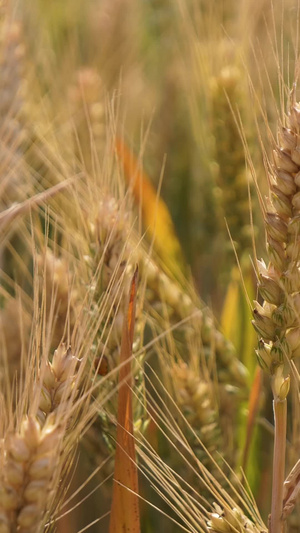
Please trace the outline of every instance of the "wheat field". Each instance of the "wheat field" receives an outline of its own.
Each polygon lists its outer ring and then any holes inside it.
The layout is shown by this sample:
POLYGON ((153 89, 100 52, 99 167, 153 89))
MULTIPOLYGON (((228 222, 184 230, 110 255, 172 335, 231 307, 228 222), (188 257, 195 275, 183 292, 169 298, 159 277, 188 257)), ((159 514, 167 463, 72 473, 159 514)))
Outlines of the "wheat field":
POLYGON ((80 532, 177 533, 297 533, 300 529, 300 404, 299 395, 300 317, 300 175, 299 4, 290 0, 243 0, 238 3, 231 0, 51 0, 0 0, 0 533, 80 532))

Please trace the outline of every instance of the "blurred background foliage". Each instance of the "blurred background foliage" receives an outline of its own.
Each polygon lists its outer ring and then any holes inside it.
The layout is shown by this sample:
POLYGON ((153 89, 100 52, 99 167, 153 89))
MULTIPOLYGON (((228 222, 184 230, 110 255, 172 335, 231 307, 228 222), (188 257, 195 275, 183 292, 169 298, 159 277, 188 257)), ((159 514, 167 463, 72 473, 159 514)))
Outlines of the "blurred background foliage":
MULTIPOLYGON (((251 52, 251 44, 269 12, 261 1, 251 14, 248 40, 242 21, 247 17, 247 2, 242 2, 237 6, 229 2, 184 2, 117 0, 113 2, 105 1, 75 2, 32 2, 29 6, 20 4, 18 8, 25 23, 25 37, 32 68, 37 72, 40 86, 39 90, 58 119, 63 117, 66 98, 77 70, 83 67, 95 68, 101 78, 102 90, 107 94, 118 96, 125 135, 131 148, 137 153, 144 135, 148 130, 143 165, 153 183, 157 186, 166 156, 162 189, 162 196, 169 208, 186 258, 204 298, 215 300, 219 311, 221 306, 216 295, 223 294, 229 260, 233 266, 235 261, 224 218, 228 221, 229 230, 241 254, 243 246, 251 249, 251 235, 244 150, 238 129, 240 120, 248 143, 255 133, 248 79, 250 67, 243 64, 251 52), (218 255, 217 265, 213 258, 218 255), (232 210, 239 211, 228 216, 232 210)), ((259 161, 259 151, 251 142, 251 155, 259 161)))

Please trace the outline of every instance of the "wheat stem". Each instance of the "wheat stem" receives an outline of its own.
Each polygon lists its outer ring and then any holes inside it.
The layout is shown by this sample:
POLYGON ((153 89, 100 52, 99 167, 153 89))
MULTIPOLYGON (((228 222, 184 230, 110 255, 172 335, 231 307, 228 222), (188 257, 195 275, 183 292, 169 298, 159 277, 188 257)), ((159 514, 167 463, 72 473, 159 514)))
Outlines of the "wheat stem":
POLYGON ((282 533, 284 524, 282 518, 283 496, 285 469, 286 434, 287 418, 287 402, 286 398, 282 400, 277 397, 274 397, 273 404, 275 427, 274 452, 273 461, 273 471, 272 498, 270 524, 269 529, 270 533, 282 533))

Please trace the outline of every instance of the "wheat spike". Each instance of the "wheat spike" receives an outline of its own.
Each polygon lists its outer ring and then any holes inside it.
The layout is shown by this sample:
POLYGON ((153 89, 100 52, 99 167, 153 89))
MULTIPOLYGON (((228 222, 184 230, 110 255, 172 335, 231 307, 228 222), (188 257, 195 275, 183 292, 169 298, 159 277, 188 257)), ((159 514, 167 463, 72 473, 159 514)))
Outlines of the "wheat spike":
MULTIPOLYGON (((298 329, 299 303, 299 240, 298 240, 300 209, 298 188, 300 167, 300 159, 298 155, 298 140, 300 121, 300 106, 292 99, 288 115, 285 119, 285 124, 280 127, 278 134, 278 143, 274 149, 273 162, 269 167, 270 195, 265 215, 266 233, 269 261, 267 266, 263 260, 257 262, 259 277, 259 291, 264 300, 263 305, 255 304, 253 325, 262 339, 257 353, 259 361, 263 369, 273 376, 280 373, 279 368, 284 366, 284 357, 292 358, 296 357, 299 343, 298 329)), ((283 377, 278 379, 275 386, 278 394, 282 386, 281 395, 286 394, 288 390, 283 377)))

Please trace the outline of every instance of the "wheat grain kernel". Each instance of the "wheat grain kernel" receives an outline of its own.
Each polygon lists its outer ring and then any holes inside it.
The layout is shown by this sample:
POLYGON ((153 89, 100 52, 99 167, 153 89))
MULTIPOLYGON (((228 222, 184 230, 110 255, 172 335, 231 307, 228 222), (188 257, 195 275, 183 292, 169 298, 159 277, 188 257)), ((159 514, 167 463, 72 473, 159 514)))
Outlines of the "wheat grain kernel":
POLYGON ((277 187, 273 187, 271 193, 271 198, 273 206, 279 216, 285 219, 289 219, 292 215, 292 210, 291 205, 290 198, 280 191, 277 187))
POLYGON ((294 180, 296 186, 299 187, 300 187, 300 172, 298 172, 295 177, 294 180))
POLYGON ((289 196, 295 193, 297 184, 294 179, 292 175, 284 171, 280 170, 276 170, 275 173, 275 178, 276 188, 286 195, 289 196))
POLYGON ((65 350, 65 345, 61 344, 55 351, 53 356, 52 363, 52 368, 58 380, 63 381, 68 377, 71 363, 72 363, 72 356, 70 352, 65 350))
POLYGON ((288 224, 288 233, 292 235, 300 235, 300 215, 295 215, 288 224))
POLYGON ((286 253, 288 259, 289 257, 289 260, 294 262, 298 260, 300 256, 300 239, 291 242, 287 245, 286 249, 286 253))
POLYGON ((274 213, 270 213, 270 212, 266 214, 266 228, 269 236, 275 240, 281 242, 286 242, 287 236, 287 225, 285 221, 276 214, 274 213))
POLYGON ((270 345, 266 344, 261 338, 259 342, 258 348, 256 351, 256 356, 257 354, 258 361, 262 369, 269 373, 271 370, 272 362, 271 349, 270 345))
POLYGON ((23 438, 19 436, 15 436, 11 438, 11 441, 9 447, 10 453, 15 460, 21 462, 27 462, 30 456, 30 450, 28 446, 25 442, 23 438))
POLYGON ((46 389, 50 389, 50 390, 55 387, 55 375, 53 371, 52 370, 51 363, 47 361, 46 363, 45 370, 43 377, 43 382, 46 388, 46 389))
POLYGON ((288 115, 288 119, 290 127, 293 129, 298 130, 299 128, 299 115, 300 113, 298 104, 296 102, 296 104, 292 106, 288 115))
POLYGON ((5 472, 7 481, 12 485, 17 487, 22 485, 24 478, 24 473, 23 464, 15 461, 9 460, 8 461, 5 466, 5 472))
POLYGON ((295 265, 288 269, 287 269, 281 277, 281 282, 284 289, 285 290, 286 290, 288 294, 291 294, 295 292, 299 289, 300 283, 300 271, 295 265))
POLYGON ((49 392, 45 386, 43 386, 41 390, 41 393, 39 401, 39 408, 46 413, 50 412, 52 407, 52 400, 50 392, 49 392))
POLYGON ((299 147, 297 147, 291 151, 291 157, 292 161, 296 163, 297 167, 298 166, 300 165, 300 152, 299 147))
POLYGON ((29 476, 33 478, 34 479, 42 479, 48 476, 52 462, 52 460, 49 456, 45 456, 37 459, 32 463, 29 469, 29 476))
POLYGON ((299 210, 300 208, 300 191, 298 192, 293 196, 292 200, 292 204, 295 209, 299 210))
POLYGON ((223 517, 220 517, 219 514, 215 513, 211 513, 210 515, 210 519, 209 524, 211 530, 214 531, 221 533, 230 533, 231 529, 229 525, 224 521, 223 517))
MULTIPOLYGON (((50 425, 50 420, 49 422, 49 426, 43 428, 43 432, 41 438, 41 439, 38 450, 39 454, 46 454, 47 452, 51 452, 52 450, 56 448, 61 436, 61 431, 59 427, 57 426, 50 425)), ((48 420, 51 417, 48 417, 47 422, 48 420)))
POLYGON ((281 146, 284 150, 286 149, 291 150, 295 148, 297 143, 297 138, 295 134, 291 129, 284 127, 283 126, 279 134, 279 138, 281 146))
POLYGON ((292 328, 287 331, 286 334, 286 339, 291 351, 293 354, 293 356, 295 356, 295 352, 299 350, 300 346, 300 327, 295 327, 297 328, 292 328))
POLYGON ((269 237, 267 245, 268 255, 269 253, 270 260, 273 264, 278 270, 280 272, 282 272, 284 268, 286 258, 285 251, 283 245, 283 243, 279 242, 274 239, 270 237, 269 237))
POLYGON ((21 428, 21 433, 30 449, 35 449, 38 445, 40 440, 41 434, 40 427, 37 421, 37 420, 32 417, 29 417, 23 421, 21 428))
POLYGON ((23 507, 20 512, 17 518, 18 525, 22 528, 31 528, 40 516, 40 510, 38 506, 30 504, 30 505, 23 507))
POLYGON ((5 485, 0 486, 0 499, 1 505, 4 509, 8 511, 17 509, 19 505, 19 496, 17 490, 13 487, 7 484, 5 485))
POLYGON ((10 527, 10 523, 7 516, 3 513, 0 510, 0 533, 10 533, 11 531, 10 527))
POLYGON ((68 397, 71 392, 73 384, 71 379, 69 379, 59 384, 55 391, 53 400, 54 406, 58 406, 60 403, 63 396, 68 397))
POLYGON ((261 274, 260 277, 259 290, 262 297, 270 303, 277 305, 281 302, 284 294, 281 288, 276 281, 274 281, 271 277, 267 276, 261 274))
POLYGON ((46 497, 47 493, 45 489, 47 488, 47 482, 44 478, 44 480, 34 480, 30 482, 29 483, 26 487, 24 493, 24 497, 27 501, 32 503, 35 502, 39 504, 40 506, 46 497))
POLYGON ((298 171, 298 166, 293 162, 289 153, 281 149, 277 149, 273 151, 275 163, 278 169, 281 170, 294 173, 298 171))

